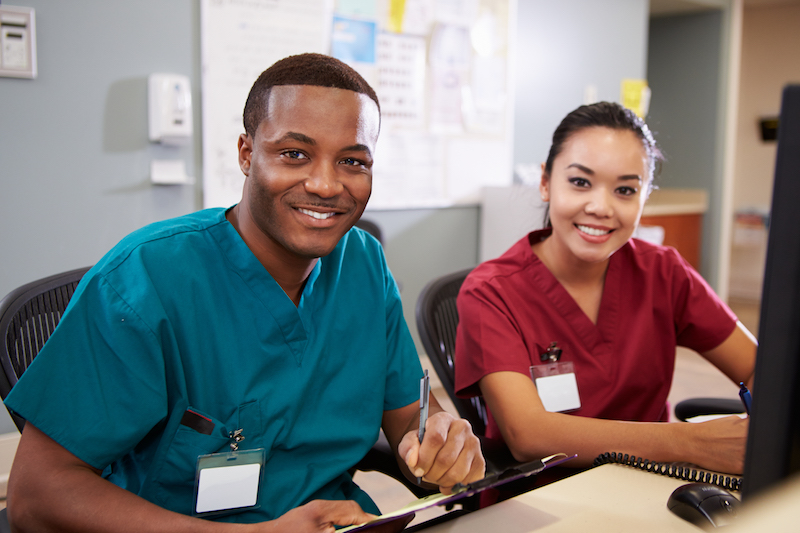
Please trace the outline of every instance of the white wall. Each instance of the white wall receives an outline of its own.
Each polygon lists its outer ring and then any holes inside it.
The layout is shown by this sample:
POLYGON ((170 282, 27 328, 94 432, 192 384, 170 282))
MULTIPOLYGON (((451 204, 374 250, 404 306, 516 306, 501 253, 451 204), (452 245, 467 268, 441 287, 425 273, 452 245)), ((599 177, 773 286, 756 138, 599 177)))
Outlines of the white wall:
POLYGON ((647 47, 649 6, 647 0, 520 0, 518 8, 519 22, 517 28, 514 163, 539 164, 546 160, 553 131, 566 114, 584 103, 584 90, 589 85, 596 87, 597 100, 620 101, 621 81, 625 78, 644 79, 647 72, 647 47))
MULTIPOLYGON (((787 83, 800 83, 800 4, 794 5, 746 8, 743 14, 741 71, 734 176, 733 211, 749 211, 766 214, 770 211, 777 147, 776 141, 761 141, 759 120, 764 117, 779 116, 782 90, 787 83)), ((733 226, 730 273, 730 295, 739 299, 760 300, 766 256, 767 231, 764 225, 739 223, 733 226)))
POLYGON ((761 141, 758 120, 765 116, 775 116, 779 114, 782 88, 789 82, 800 83, 800 5, 745 8, 743 22, 740 94, 738 107, 739 121, 737 132, 737 142, 734 197, 734 209, 754 208, 767 211, 770 207, 777 143, 761 141))

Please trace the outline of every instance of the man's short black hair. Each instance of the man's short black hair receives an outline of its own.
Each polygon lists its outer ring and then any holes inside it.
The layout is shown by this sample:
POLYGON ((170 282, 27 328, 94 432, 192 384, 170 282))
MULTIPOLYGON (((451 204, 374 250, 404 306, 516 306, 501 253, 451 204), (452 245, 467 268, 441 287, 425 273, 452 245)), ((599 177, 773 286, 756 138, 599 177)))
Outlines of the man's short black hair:
POLYGON ((271 87, 283 85, 307 85, 345 89, 366 95, 374 101, 380 110, 378 98, 371 86, 351 67, 339 60, 326 55, 314 53, 306 53, 287 57, 276 62, 262 73, 252 86, 245 105, 243 117, 245 131, 253 138, 260 123, 267 116, 271 87))

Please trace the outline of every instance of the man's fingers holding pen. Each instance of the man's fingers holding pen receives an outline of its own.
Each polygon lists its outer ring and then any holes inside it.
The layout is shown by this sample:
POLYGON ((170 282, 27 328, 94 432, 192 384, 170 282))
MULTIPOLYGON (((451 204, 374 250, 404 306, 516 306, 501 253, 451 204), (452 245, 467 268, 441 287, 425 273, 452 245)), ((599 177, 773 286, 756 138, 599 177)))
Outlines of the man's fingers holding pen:
POLYGON ((451 418, 445 439, 432 440, 430 448, 428 442, 423 442, 420 452, 420 464, 427 464, 427 453, 435 453, 430 466, 423 477, 427 481, 439 485, 443 492, 447 493, 451 487, 457 483, 469 483, 483 478, 485 473, 485 461, 482 454, 479 440, 472 432, 471 426, 466 420, 451 418))
POLYGON ((466 420, 456 418, 444 411, 429 417, 424 439, 418 448, 414 446, 407 453, 405 459, 414 476, 423 477, 425 481, 439 485, 444 492, 449 492, 449 488, 458 483, 466 483, 482 479, 485 472, 485 463, 477 437, 473 433, 470 425, 466 420))

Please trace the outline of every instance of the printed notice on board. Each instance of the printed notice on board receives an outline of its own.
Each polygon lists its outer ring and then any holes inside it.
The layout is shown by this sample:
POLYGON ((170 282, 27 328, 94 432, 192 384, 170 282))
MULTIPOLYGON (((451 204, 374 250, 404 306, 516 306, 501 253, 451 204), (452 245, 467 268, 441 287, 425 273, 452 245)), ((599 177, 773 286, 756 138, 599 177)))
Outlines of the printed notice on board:
POLYGON ((509 94, 509 0, 291 0, 201 0, 203 207, 229 206, 240 201, 244 177, 238 165, 237 140, 243 132, 242 113, 247 94, 258 75, 277 60, 292 54, 317 52, 339 57, 364 76, 379 96, 382 114, 381 133, 376 148, 372 195, 367 209, 404 209, 478 202, 481 188, 511 183, 513 104, 509 94))
POLYGON ((289 2, 275 2, 271 0, 201 0, 201 37, 203 140, 203 207, 227 207, 236 203, 241 199, 244 177, 238 165, 237 140, 243 131, 242 114, 247 95, 258 75, 276 61, 288 55, 306 52, 328 53, 332 14, 332 1, 310 0, 293 0, 289 2))

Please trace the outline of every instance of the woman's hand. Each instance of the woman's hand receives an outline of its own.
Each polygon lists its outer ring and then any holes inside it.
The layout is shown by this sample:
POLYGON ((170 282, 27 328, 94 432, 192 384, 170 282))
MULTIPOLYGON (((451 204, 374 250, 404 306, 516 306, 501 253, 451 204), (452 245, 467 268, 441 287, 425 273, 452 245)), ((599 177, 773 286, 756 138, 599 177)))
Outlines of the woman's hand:
MULTIPOLYGON (((677 423, 691 434, 684 441, 687 448, 687 461, 693 463, 702 468, 718 472, 740 475, 743 471, 749 423, 747 419, 743 419, 737 416, 729 416, 722 418, 700 423, 677 423)), ((679 446, 683 445, 678 441, 679 446)))

